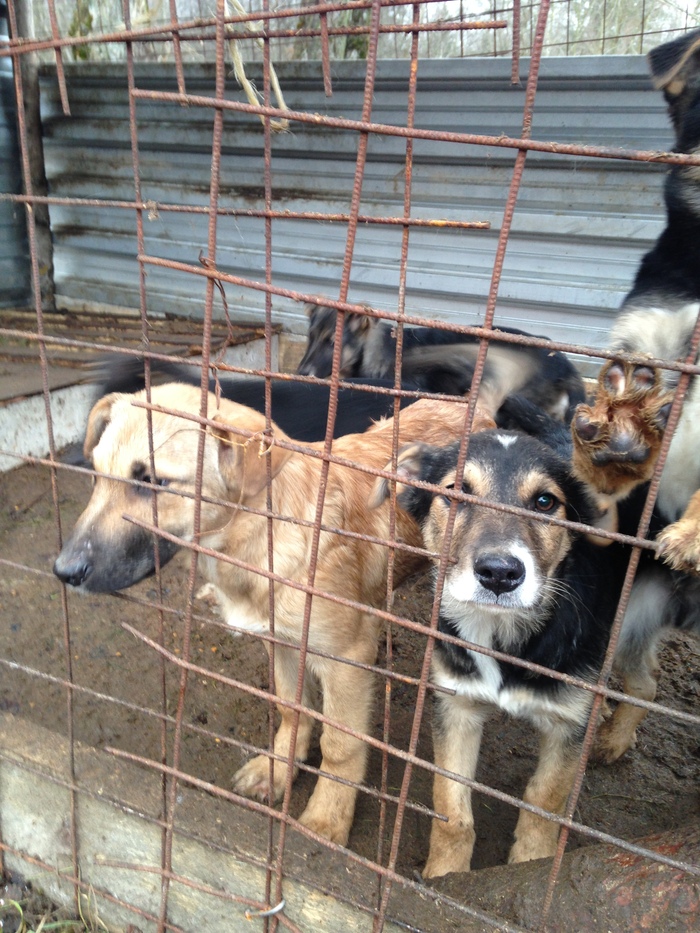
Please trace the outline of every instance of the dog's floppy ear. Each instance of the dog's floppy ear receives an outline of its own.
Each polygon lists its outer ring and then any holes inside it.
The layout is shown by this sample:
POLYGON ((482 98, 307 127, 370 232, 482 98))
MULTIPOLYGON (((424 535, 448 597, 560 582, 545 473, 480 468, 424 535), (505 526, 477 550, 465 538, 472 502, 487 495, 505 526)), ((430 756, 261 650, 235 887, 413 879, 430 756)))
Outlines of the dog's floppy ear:
MULTIPOLYGON (((207 429, 217 443, 218 463, 221 475, 232 498, 242 501, 256 495, 265 487, 267 479, 266 459, 270 457, 271 467, 271 476, 274 477, 280 472, 293 452, 277 446, 272 439, 260 434, 246 437, 231 430, 224 415, 216 413, 212 419, 218 424, 207 429)), ((277 435, 286 440, 286 436, 277 430, 277 435)))
POLYGON ((679 96, 684 90, 688 75, 691 69, 685 69, 691 58, 700 48, 700 30, 695 30, 652 49, 647 55, 654 85, 656 89, 663 89, 673 97, 679 96))
POLYGON ((121 396, 117 393, 111 393, 102 397, 93 407, 89 415, 83 447, 84 458, 91 461, 92 454, 111 419, 111 409, 116 400, 121 396))
MULTIPOLYGON (((398 455, 396 468, 397 484, 397 498, 406 490, 406 486, 401 483, 401 479, 417 480, 421 479, 422 464, 426 455, 432 448, 427 444, 416 442, 401 448, 398 455)), ((373 509, 378 507, 390 496, 390 479, 383 477, 378 477, 373 486, 368 502, 369 508, 373 509)), ((390 460, 385 467, 385 471, 392 471, 392 464, 390 460)))
POLYGON ((370 329, 376 320, 368 315, 355 312, 349 312, 346 314, 345 325, 350 332, 357 334, 362 334, 370 329))

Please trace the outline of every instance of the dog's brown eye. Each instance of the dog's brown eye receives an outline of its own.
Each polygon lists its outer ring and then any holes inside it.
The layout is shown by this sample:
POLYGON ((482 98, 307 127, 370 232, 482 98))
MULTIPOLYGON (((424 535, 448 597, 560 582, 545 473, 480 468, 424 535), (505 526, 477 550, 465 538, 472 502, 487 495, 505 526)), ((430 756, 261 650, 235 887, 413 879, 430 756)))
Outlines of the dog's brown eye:
POLYGON ((558 504, 556 497, 548 493, 543 493, 535 498, 534 503, 535 509, 540 512, 551 512, 558 504))
MULTIPOLYGON (((459 491, 465 494, 471 494, 472 491, 469 485, 465 482, 463 482, 459 491)), ((447 490, 455 490, 455 483, 445 484, 444 488, 447 490)), ((449 506, 452 500, 452 496, 444 496, 442 497, 449 506)))

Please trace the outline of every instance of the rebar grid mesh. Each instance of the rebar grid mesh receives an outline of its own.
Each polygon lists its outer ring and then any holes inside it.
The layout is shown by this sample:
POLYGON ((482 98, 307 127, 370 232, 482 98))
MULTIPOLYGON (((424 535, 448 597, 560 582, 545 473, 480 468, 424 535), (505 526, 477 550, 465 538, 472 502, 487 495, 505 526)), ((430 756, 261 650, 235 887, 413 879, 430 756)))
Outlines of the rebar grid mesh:
MULTIPOLYGON (((24 38, 18 28, 14 2, 9 4, 12 39, 0 54, 13 60, 25 194, 3 196, 26 207, 37 330, 0 329, 0 337, 25 339, 38 347, 50 448, 49 459, 21 458, 50 472, 58 551, 64 538, 57 474, 91 472, 61 462, 53 437, 47 346, 114 350, 113 345, 45 336, 34 207, 68 204, 85 210, 101 204, 135 214, 143 349, 122 352, 144 358, 148 413, 169 411, 150 402, 150 365, 156 361, 182 361, 150 350, 147 270, 153 266, 188 274, 206 287, 201 337, 201 407, 197 416, 178 413, 199 435, 193 500, 194 532, 192 541, 170 534, 158 526, 158 506, 168 489, 153 495, 151 521, 140 525, 157 539, 169 541, 190 552, 184 606, 170 605, 161 577, 157 550, 154 594, 146 599, 124 593, 112 598, 158 620, 148 633, 124 621, 123 628, 135 639, 135 648, 157 658, 161 708, 155 709, 92 689, 74 680, 70 595, 60 589, 65 676, 50 674, 9 658, 0 658, 0 667, 64 689, 69 757, 65 774, 47 776, 70 791, 71 866, 59 874, 74 887, 76 907, 87 887, 81 876, 81 829, 76 814, 77 798, 96 794, 75 770, 75 700, 84 694, 154 720, 158 738, 149 754, 138 755, 106 742, 107 754, 132 761, 160 777, 160 817, 138 814, 161 832, 161 860, 157 867, 130 861, 112 864, 129 872, 157 873, 161 885, 158 911, 144 911, 101 889, 95 896, 115 901, 158 930, 181 929, 168 919, 172 883, 198 889, 260 917, 266 929, 301 929, 282 910, 266 918, 264 913, 284 902, 286 882, 299 880, 325 894, 324 884, 301 872, 289 855, 288 829, 374 873, 376 887, 364 901, 350 899, 379 932, 391 918, 390 899, 395 886, 416 892, 492 929, 514 930, 520 927, 455 900, 396 869, 407 813, 445 820, 425 801, 410 798, 415 771, 447 774, 418 752, 427 696, 438 689, 428 681, 435 641, 459 642, 437 631, 438 612, 457 504, 474 498, 455 492, 441 554, 429 554, 437 563, 436 594, 428 624, 395 611, 392 580, 397 552, 429 553, 397 541, 394 521, 388 541, 326 525, 323 514, 329 465, 349 466, 349 461, 334 454, 333 433, 340 388, 347 385, 339 375, 344 313, 357 312, 397 324, 397 361, 401 358, 403 326, 418 324, 463 330, 481 339, 471 393, 463 402, 464 422, 457 474, 468 457, 469 435, 496 310, 501 272, 528 152, 539 151, 571 156, 700 165, 700 156, 567 144, 530 138, 550 4, 545 0, 537 7, 530 43, 531 54, 520 137, 509 138, 424 130, 413 125, 421 32, 511 28, 516 53, 523 47, 516 28, 523 14, 518 7, 492 10, 492 20, 430 24, 421 21, 422 2, 412 4, 413 22, 399 27, 382 19, 389 2, 319 4, 303 9, 309 28, 286 30, 284 22, 299 11, 271 11, 267 4, 253 14, 230 14, 223 0, 217 3, 215 17, 194 23, 178 20, 177 4, 170 2, 170 22, 158 26, 157 40, 171 42, 179 93, 139 89, 134 66, 134 45, 155 39, 152 26, 134 26, 127 0, 122 7, 124 29, 105 36, 61 36, 53 0, 46 0, 52 37, 24 38), (205 427, 214 425, 208 394, 208 374, 247 373, 266 379, 266 435, 271 434, 271 386, 273 379, 320 380, 276 373, 272 361, 272 296, 313 302, 315 295, 275 286, 272 247, 273 224, 291 218, 310 221, 337 220, 348 227, 337 300, 323 302, 338 311, 327 431, 324 443, 313 450, 304 445, 276 441, 278 446, 322 460, 320 483, 307 494, 317 502, 314 523, 282 517, 273 510, 271 466, 267 458, 267 505, 262 514, 268 526, 267 569, 198 544, 202 505, 216 501, 202 494, 205 427), (514 149, 516 154, 482 327, 441 324, 405 312, 408 241, 415 226, 446 227, 445 220, 411 217, 413 144, 418 139, 514 149), (63 68, 63 49, 106 42, 123 44, 128 85, 134 201, 53 197, 34 194, 29 161, 30 144, 24 117, 23 55, 53 49, 63 110, 71 112, 63 68), (299 823, 291 795, 299 713, 362 740, 382 755, 380 787, 358 785, 360 792, 380 802, 375 855, 373 859, 318 836, 299 823), (269 633, 253 635, 268 648, 267 682, 260 687, 196 661, 193 638, 196 625, 236 630, 194 610, 199 559, 211 557, 268 579, 269 633), (264 898, 239 897, 175 870, 172 841, 192 833, 179 822, 178 801, 183 785, 205 791, 228 804, 232 823, 242 808, 265 820, 266 854, 255 863, 266 872, 264 898), (209 205, 204 207, 144 202, 140 186, 139 105, 150 100, 213 111, 209 205), (272 120, 309 123, 330 130, 349 130, 357 135, 354 184, 346 213, 276 210, 272 179, 272 120), (368 36, 366 73, 361 120, 347 120, 272 105, 271 38, 321 37, 324 86, 332 94, 329 43, 333 34, 368 36), (385 688, 380 738, 362 733, 304 704, 303 673, 307 656, 321 657, 371 671, 385 688), (389 551, 386 608, 366 607, 316 586, 318 546, 323 532, 385 545, 389 551), (281 805, 254 802, 183 767, 185 737, 194 734, 245 754, 262 754, 288 767, 281 805), (265 295, 266 356, 263 369, 226 365, 211 352, 216 290, 229 284, 257 291, 265 295), (225 208, 218 203, 224 121, 237 113, 260 115, 263 127, 264 210, 225 208), (401 226, 402 239, 397 313, 349 302, 356 231, 364 223, 401 226), (387 627, 385 663, 364 664, 308 644, 313 599, 367 612, 387 627), (188 700, 196 677, 269 705, 267 743, 247 741, 187 719, 188 700), (372 109, 379 36, 396 30, 411 34, 411 78, 405 127, 374 122, 372 109), (395 217, 368 215, 360 209, 369 138, 383 135, 405 138, 403 214, 395 217), (208 240, 203 260, 183 263, 148 254, 142 216, 152 210, 203 213, 208 219, 208 240), (258 217, 265 223, 265 281, 232 275, 217 268, 218 220, 236 215, 258 217), (260 21, 264 83, 258 105, 227 99, 226 43, 237 34, 231 25, 260 21), (310 560, 305 581, 288 580, 275 571, 274 532, 280 522, 294 522, 311 528, 310 560), (181 45, 190 40, 205 42, 217 69, 214 96, 188 94, 181 45), (295 588, 306 596, 300 645, 275 630, 275 586, 295 588), (296 695, 292 703, 275 693, 275 651, 291 649, 299 654, 296 695), (395 667, 393 640, 397 632, 413 632, 424 641, 421 665, 408 675, 395 667), (409 727, 401 746, 392 741, 397 685, 415 688, 409 727), (296 716, 288 759, 274 752, 275 707, 290 709, 296 716), (370 11, 367 26, 330 28, 327 14, 352 9, 370 11), (389 761, 403 764, 399 790, 390 786, 389 761), (170 622, 179 625, 178 649, 168 647, 170 622), (175 705, 167 682, 176 678, 175 705)), ((651 360, 653 364, 682 373, 659 460, 636 537, 600 533, 631 546, 631 558, 603 669, 594 685, 550 670, 547 675, 592 692, 594 700, 574 788, 563 816, 553 815, 480 781, 452 777, 487 797, 543 816, 562 825, 558 851, 551 868, 537 929, 546 930, 569 831, 697 876, 699 867, 582 824, 575 815, 597 719, 605 697, 697 725, 699 716, 658 703, 628 697, 609 686, 613 655, 641 551, 658 547, 646 535, 666 455, 691 376, 698 374, 699 322, 687 361, 651 360)), ((548 347, 599 360, 615 357, 649 364, 647 359, 577 344, 553 343, 517 335, 498 335, 505 343, 548 347)), ((545 668, 480 647, 481 653, 541 673, 545 668)), ((0 848, 48 872, 55 868, 0 841, 0 848)), ((354 465, 375 476, 394 477, 399 443, 395 428, 392 457, 393 472, 354 465)), ((398 421, 400 396, 417 394, 402 389, 398 374, 393 387, 378 390, 392 396, 398 421)), ((1 566, 51 579, 50 573, 3 558, 1 566)), ((462 228, 488 228, 479 218, 452 222, 462 228)), ((152 432, 149 437, 150 476, 156 476, 152 432)), ((301 773, 320 775, 318 767, 299 761, 301 773)), ((256 512, 238 502, 226 502, 232 511, 256 512)), ((124 800, 110 799, 115 811, 130 809, 124 800)), ((245 858, 231 843, 226 852, 245 858)), ((518 515, 521 509, 491 506, 518 515)), ((196 838, 210 842, 206 830, 196 838)))

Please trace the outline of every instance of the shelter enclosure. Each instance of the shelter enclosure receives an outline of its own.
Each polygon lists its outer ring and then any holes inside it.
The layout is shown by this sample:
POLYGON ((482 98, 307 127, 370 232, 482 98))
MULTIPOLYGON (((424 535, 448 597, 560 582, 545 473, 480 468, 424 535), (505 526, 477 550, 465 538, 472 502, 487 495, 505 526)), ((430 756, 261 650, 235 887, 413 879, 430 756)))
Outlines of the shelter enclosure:
MULTIPOLYGON (((649 11, 644 4, 558 0, 513 5, 355 0, 300 6, 173 0, 168 4, 8 0, 0 60, 3 99, 0 329, 0 867, 74 907, 87 929, 231 931, 239 929, 437 931, 634 929, 696 929, 700 843, 697 802, 699 664, 692 638, 673 635, 660 654, 661 684, 633 748, 610 768, 588 762, 601 701, 620 699, 610 651, 592 691, 596 699, 572 793, 562 816, 559 850, 553 859, 505 866, 524 792, 538 757, 538 735, 527 724, 496 715, 487 728, 473 786, 477 839, 471 874, 423 880, 433 809, 430 657, 439 638, 429 570, 424 568, 368 610, 381 631, 377 661, 351 663, 371 671, 376 693, 365 738, 370 750, 347 846, 326 840, 300 823, 321 769, 320 726, 338 721, 316 709, 311 753, 275 804, 236 791, 232 776, 257 753, 274 758, 276 652, 322 657, 305 635, 293 649, 274 627, 278 562, 273 546, 283 522, 268 499, 270 554, 262 573, 273 623, 270 632, 240 634, 222 620, 217 594, 202 589, 206 548, 193 534, 155 575, 117 594, 79 595, 58 582, 51 568, 90 496, 94 472, 78 455, 95 395, 94 369, 106 352, 137 368, 150 388, 162 363, 184 366, 201 386, 201 411, 189 423, 202 438, 216 409, 206 402, 207 379, 261 378, 268 419, 272 385, 330 385, 329 426, 320 445, 323 481, 308 489, 310 557, 301 583, 305 619, 319 601, 343 607, 343 594, 318 595, 316 550, 330 530, 323 512, 328 464, 342 464, 332 438, 336 395, 345 384, 338 347, 328 380, 296 374, 308 327, 307 302, 323 304, 345 314, 394 327, 432 326, 476 337, 475 382, 460 406, 471 414, 493 329, 516 328, 537 337, 511 336, 509 346, 547 346, 565 353, 590 383, 609 356, 608 334, 641 259, 665 227, 663 180, 672 164, 699 165, 700 157, 676 153, 664 96, 651 85, 645 52, 700 25, 693 6, 649 11)), ((195 470, 194 497, 181 502, 202 514, 201 473, 195 470)), ((654 551, 644 525, 629 552, 654 551)), ((382 390, 390 406, 407 391, 398 381, 382 390)), ((298 677, 292 713, 302 713, 308 700, 298 677)), ((390 579, 401 544, 385 542, 390 579)), ((634 572, 635 556, 613 632, 616 638, 634 572)), ((165 541, 155 507, 149 532, 165 541)), ((669 361, 690 378, 698 366, 669 361)))

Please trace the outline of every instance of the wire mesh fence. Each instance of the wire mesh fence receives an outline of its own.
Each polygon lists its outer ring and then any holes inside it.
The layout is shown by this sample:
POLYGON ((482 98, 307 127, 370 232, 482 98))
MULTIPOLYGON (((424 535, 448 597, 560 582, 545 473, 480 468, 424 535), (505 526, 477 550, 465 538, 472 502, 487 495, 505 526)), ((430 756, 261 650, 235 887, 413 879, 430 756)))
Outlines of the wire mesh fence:
MULTIPOLYGON (((596 529, 597 538, 620 543, 629 559, 604 656, 593 677, 511 654, 496 639, 471 646, 485 663, 505 663, 526 681, 543 675, 580 697, 574 755, 551 751, 555 728, 546 729, 541 761, 550 761, 549 788, 521 791, 537 759, 532 735, 497 725, 481 772, 461 765, 466 752, 450 748, 433 761, 428 706, 451 709, 434 733, 437 748, 461 686, 441 675, 444 654, 464 641, 440 624, 441 603, 464 530, 464 507, 482 501, 479 489, 406 475, 405 445, 454 440, 454 478, 472 462, 490 390, 490 362, 503 265, 529 154, 697 166, 698 155, 585 145, 531 136, 543 50, 608 41, 605 25, 586 40, 572 26, 572 3, 453 11, 450 4, 365 2, 246 12, 220 1, 213 12, 170 4, 166 15, 124 4, 109 14, 77 4, 72 22, 48 0, 42 28, 33 34, 25 4, 8 3, 10 37, 0 52, 13 63, 23 190, 3 197, 25 209, 34 308, 0 329, 17 360, 27 348, 39 377, 49 456, 29 456, 3 443, 4 453, 27 462, 13 477, 3 597, 12 622, 2 649, 4 783, 25 782, 19 827, 3 810, 0 849, 10 867, 73 896, 78 914, 133 930, 237 929, 253 919, 264 929, 567 929, 585 929, 607 884, 615 884, 616 904, 654 900, 660 930, 680 902, 690 930, 697 919, 698 834, 676 801, 692 807, 698 717, 689 684, 656 700, 623 693, 611 679, 615 652, 639 563, 660 549, 648 532, 665 460, 696 365, 699 325, 681 359, 668 359, 500 331, 497 345, 504 351, 624 362, 680 374, 648 494, 633 531, 596 529), (512 149, 514 158, 481 325, 444 324, 406 311, 408 256, 415 229, 449 230, 443 217, 413 216, 414 147, 423 141, 512 149), (107 46, 124 65, 128 89, 132 200, 55 197, 43 190, 36 134, 37 54, 52 56, 64 114, 72 107, 63 57, 91 58, 107 46), (462 48, 474 33, 486 35, 494 53, 511 55, 517 80, 520 50, 530 51, 520 135, 496 136, 423 129, 414 120, 417 83, 426 38, 445 34, 462 48), (82 213, 103 206, 122 212, 135 227, 139 307, 131 318, 88 309, 82 319, 55 313, 42 226, 59 207, 82 213), (280 286, 273 258, 273 233, 291 217, 309 223, 341 221, 346 232, 336 295, 322 299, 331 311, 329 377, 277 371, 275 299, 318 305, 316 292, 280 286), (652 713, 666 731, 666 752, 680 742, 670 777, 677 807, 637 799, 634 773, 597 785, 587 768, 598 720, 607 700, 652 713), (353 137, 351 194, 344 212, 291 210, 276 202, 272 137, 302 124, 353 137), (212 117, 204 204, 151 204, 141 193, 143 138, 149 105, 171 106, 173 122, 196 110, 212 117), (264 277, 241 276, 220 269, 221 222, 237 210, 222 206, 224 130, 242 116, 259 118, 262 149, 256 172, 264 207, 251 212, 265 233, 264 277), (519 833, 544 835, 548 861, 480 890, 478 875, 433 883, 422 877, 430 824, 435 839, 453 828, 453 795, 462 801, 475 790, 478 833, 495 837, 489 856, 475 855, 474 867, 505 860, 517 814, 519 833), (134 404, 108 394, 98 401, 87 424, 86 449, 92 464, 65 461, 54 434, 56 372, 106 352, 118 355, 113 371, 139 373, 145 388, 134 404), (333 94, 332 57, 357 45, 366 64, 359 119, 288 108, 277 85, 272 50, 320 55, 325 94, 333 94), (401 379, 401 362, 411 325, 473 337, 469 392, 458 397, 401 379), (401 229, 395 312, 351 300, 356 237, 363 223, 401 229), (169 209, 181 216, 196 210, 207 218, 207 242, 187 262, 149 253, 144 224, 150 213, 169 209), (362 208, 371 142, 402 140, 401 213, 381 217, 362 208), (363 331, 379 322, 393 329, 388 381, 359 386, 347 379, 348 321, 363 331), (373 111, 378 57, 398 35, 410 65, 405 123, 378 122, 373 111), (203 295, 201 319, 181 322, 151 311, 150 274, 183 275, 203 295), (227 290, 261 293, 266 313, 252 336, 264 339, 257 363, 230 362, 224 351, 252 337, 228 307, 227 290), (424 540, 401 506, 410 486, 434 493, 445 513, 439 536, 424 540), (337 430, 349 392, 378 401, 391 419, 360 435, 337 430), (608 845, 598 887, 585 891, 587 920, 568 928, 567 878, 596 877, 594 842, 608 845), (291 395, 297 425, 320 409, 323 425, 312 443, 276 427, 280 387, 291 395), (171 62, 177 92, 140 85, 136 61, 163 52, 171 62), (263 84, 231 96, 230 59, 243 84, 253 25, 263 84), (191 50, 215 66, 214 94, 193 93, 187 79, 191 50), (258 413, 226 398, 231 376, 257 378, 258 413), (114 593, 77 598, 48 568, 58 553, 74 548, 64 581, 114 593), (592 806, 589 780, 604 798, 624 797, 633 816, 626 822, 592 806), (188 388, 161 388, 158 376, 172 364, 191 376, 188 388), (41 790, 47 783, 60 791, 61 808, 41 790), (60 854, 41 852, 42 831, 60 854), (417 568, 423 577, 397 588, 417 568), (641 885, 649 875, 663 895, 641 885), (631 881, 629 866, 645 866, 631 881)), ((584 515, 539 516, 508 501, 482 507, 485 514, 539 529, 543 540, 590 529, 584 515)), ((638 52, 693 25, 691 9, 672 25, 645 19, 643 4, 639 26, 613 26, 638 52)), ((692 665, 689 643, 680 642, 675 663, 692 665)), ((488 230, 488 222, 470 217, 451 225, 488 230)), ((616 5, 603 3, 603 23, 620 14, 616 5)), ((556 723, 574 714, 557 707, 556 723)), ((517 841, 512 860, 525 859, 517 841)))
MULTIPOLYGON (((691 0, 654 4, 608 0, 555 0, 551 3, 546 36, 541 51, 546 55, 638 54, 700 25, 697 7, 691 0)), ((521 55, 531 54, 539 6, 533 3, 513 4, 467 0, 434 0, 420 5, 419 57, 424 58, 510 56, 516 32, 521 55), (498 29, 483 26, 490 22, 502 23, 498 29)), ((274 29, 268 27, 266 34, 275 38, 276 61, 320 59, 324 49, 333 60, 366 58, 371 7, 366 3, 329 5, 323 27, 309 4, 290 3, 275 11, 274 29)), ((177 53, 187 61, 208 61, 208 46, 212 39, 213 22, 211 5, 197 0, 177 4, 178 25, 182 31, 173 43, 171 13, 163 3, 143 3, 134 8, 131 26, 142 39, 133 49, 137 60, 172 60, 177 53)), ((101 36, 118 33, 125 25, 120 2, 77 2, 57 5, 53 18, 48 6, 34 4, 35 34, 46 36, 56 27, 62 36, 74 39, 66 49, 71 61, 124 61, 125 50, 120 42, 95 41, 101 36), (82 43, 81 36, 93 41, 82 43)), ((413 14, 409 3, 385 4, 377 51, 380 58, 410 58, 413 14)), ((229 33, 239 38, 241 55, 247 61, 262 60, 262 51, 251 35, 265 19, 259 5, 230 3, 226 11, 230 17, 229 33)))

